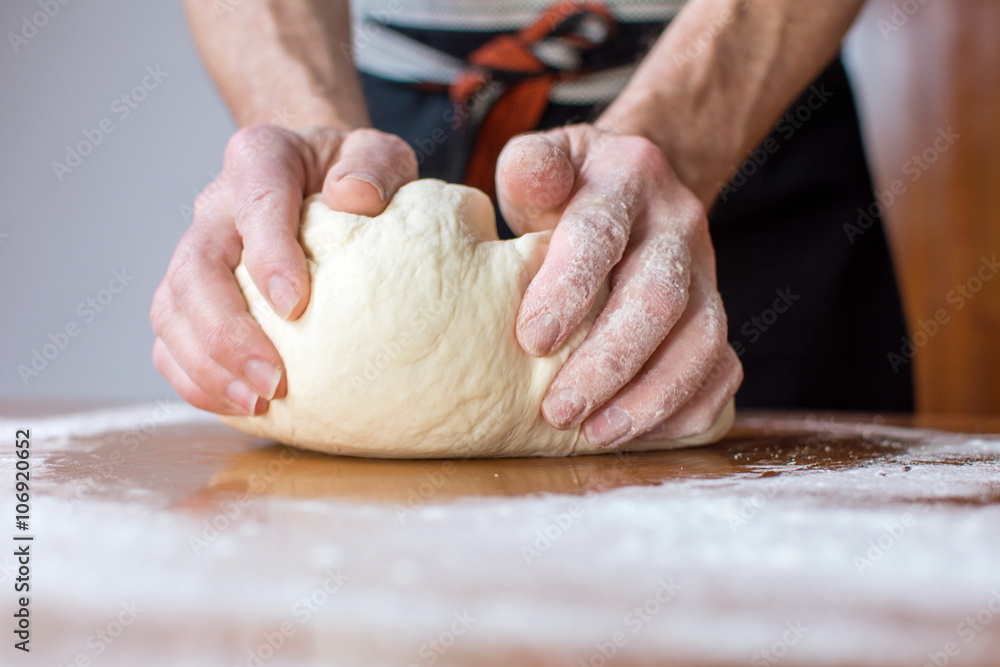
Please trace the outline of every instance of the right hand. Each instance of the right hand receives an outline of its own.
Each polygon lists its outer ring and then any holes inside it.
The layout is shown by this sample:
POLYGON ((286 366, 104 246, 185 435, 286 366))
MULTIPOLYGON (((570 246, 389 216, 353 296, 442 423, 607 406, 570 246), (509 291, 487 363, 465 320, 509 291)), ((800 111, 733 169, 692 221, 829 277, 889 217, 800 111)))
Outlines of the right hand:
POLYGON ((229 415, 258 415, 266 412, 270 399, 283 397, 287 391, 282 360, 273 344, 250 314, 233 274, 242 257, 251 279, 279 316, 291 321, 303 314, 310 297, 310 278, 306 258, 298 242, 298 229, 304 197, 321 191, 326 203, 335 210, 369 216, 380 214, 399 187, 417 177, 417 161, 413 151, 401 138, 370 129, 344 131, 320 126, 293 131, 272 125, 257 125, 240 129, 227 143, 222 174, 200 194, 195 203, 193 223, 178 244, 165 277, 155 293, 150 318, 157 337, 153 350, 154 365, 186 401, 204 410, 229 415))

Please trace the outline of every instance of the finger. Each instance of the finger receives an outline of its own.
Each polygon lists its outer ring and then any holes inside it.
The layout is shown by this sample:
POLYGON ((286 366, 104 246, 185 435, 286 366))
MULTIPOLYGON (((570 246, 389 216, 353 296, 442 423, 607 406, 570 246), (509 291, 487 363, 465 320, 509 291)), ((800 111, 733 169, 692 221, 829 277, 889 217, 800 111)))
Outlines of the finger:
POLYGON ((335 210, 366 216, 375 216, 381 213, 397 190, 404 184, 417 178, 418 167, 416 157, 411 147, 403 140, 397 136, 370 129, 354 131, 347 135, 340 146, 333 166, 327 174, 323 186, 323 197, 328 206, 335 210))
POLYGON ((569 197, 575 183, 575 171, 566 152, 558 145, 543 134, 530 134, 514 138, 505 146, 498 159, 496 181, 498 202, 504 218, 512 230, 518 235, 533 231, 554 227, 562 207, 569 197))
MULTIPOLYGON (((218 414, 237 415, 253 415, 262 414, 267 409, 267 402, 248 389, 244 395, 237 394, 237 387, 224 399, 214 392, 207 391, 189 377, 179 363, 175 360, 165 342, 159 336, 154 343, 153 354, 154 365, 183 399, 195 407, 218 414)), ((221 367, 217 367, 221 373, 226 373, 221 367)))
POLYGON ((542 266, 526 290, 518 313, 517 334, 519 342, 529 354, 545 357, 561 346, 578 327, 591 307, 601 285, 613 266, 620 260, 627 244, 633 220, 642 210, 648 185, 643 165, 651 159, 663 160, 662 153, 651 143, 636 137, 619 138, 588 160, 581 173, 581 185, 567 205, 551 238, 548 251, 542 266), (656 151, 657 158, 649 151, 656 151))
MULTIPOLYGON (((226 414, 257 414, 262 404, 265 410, 268 402, 242 380, 223 368, 208 356, 191 326, 174 304, 168 292, 160 290, 154 299, 155 306, 154 327, 158 335, 157 340, 167 354, 169 358, 204 395, 211 398, 214 406, 225 406, 226 414)), ((208 401, 205 397, 198 397, 203 404, 208 401)))
POLYGON ((243 128, 232 137, 226 151, 226 166, 239 174, 235 189, 235 222, 243 241, 243 260, 251 278, 279 316, 285 319, 294 319, 301 315, 308 302, 310 291, 308 267, 304 253, 298 242, 298 231, 307 174, 297 140, 287 130, 265 125, 243 128))
POLYGON ((611 294, 585 341, 571 355, 550 386, 542 406, 543 415, 555 428, 567 428, 577 425, 625 386, 649 359, 684 312, 688 299, 690 255, 687 240, 676 230, 664 229, 651 239, 635 238, 614 273, 611 294))
POLYGON ((613 447, 646 432, 667 419, 681 408, 705 382, 706 377, 728 347, 725 315, 717 292, 696 286, 692 288, 691 303, 669 336, 650 358, 640 373, 613 398, 584 422, 585 435, 589 443, 602 447, 613 447))
MULTIPOLYGON (((167 274, 166 280, 172 302, 178 312, 172 313, 170 303, 160 299, 153 326, 162 337, 179 320, 186 321, 191 328, 196 345, 207 357, 242 381, 258 395, 268 400, 285 395, 284 368, 277 350, 248 311, 233 275, 233 268, 238 260, 238 253, 224 252, 219 248, 233 245, 220 238, 213 238, 212 242, 202 240, 202 234, 212 234, 216 237, 223 237, 228 232, 235 236, 235 230, 225 226, 204 232, 192 230, 179 246, 167 274)), ((198 380, 199 371, 189 365, 188 373, 198 380)))
POLYGON ((738 390, 743 378, 742 366, 738 356, 731 346, 726 351, 695 396, 671 417, 639 437, 644 440, 675 440, 705 433, 715 424, 721 414, 738 390))

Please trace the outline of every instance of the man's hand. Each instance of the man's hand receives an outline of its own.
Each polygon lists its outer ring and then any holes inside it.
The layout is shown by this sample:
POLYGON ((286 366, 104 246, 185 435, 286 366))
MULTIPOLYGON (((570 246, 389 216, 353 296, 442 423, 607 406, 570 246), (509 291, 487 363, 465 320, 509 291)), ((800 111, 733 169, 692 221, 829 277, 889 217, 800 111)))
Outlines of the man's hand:
POLYGON ((268 400, 285 395, 284 367, 276 349, 250 314, 232 273, 242 257, 251 278, 279 316, 290 320, 301 316, 310 298, 310 281, 306 259, 297 239, 303 197, 321 191, 327 204, 336 210, 370 216, 380 214, 399 186, 417 177, 417 163, 413 150, 400 138, 370 129, 347 131, 318 127, 292 132, 273 125, 256 125, 239 130, 227 145, 222 174, 197 198, 193 223, 177 247, 165 277, 154 297, 150 318, 157 336, 153 352, 154 364, 185 400, 199 408, 222 414, 261 414, 267 410, 268 400))
POLYGON ((589 443, 611 448, 639 436, 655 439, 679 438, 708 430, 742 382, 742 366, 728 342, 725 312, 716 286, 714 254, 703 204, 676 176, 658 146, 641 137, 617 135, 585 124, 516 138, 505 147, 498 164, 498 196, 503 214, 517 234, 554 228, 548 255, 523 297, 517 320, 517 337, 528 353, 541 357, 556 351, 575 331, 589 311, 604 280, 610 275, 611 294, 585 341, 575 350, 550 386, 542 406, 543 416, 555 427, 565 429, 583 423, 589 443))

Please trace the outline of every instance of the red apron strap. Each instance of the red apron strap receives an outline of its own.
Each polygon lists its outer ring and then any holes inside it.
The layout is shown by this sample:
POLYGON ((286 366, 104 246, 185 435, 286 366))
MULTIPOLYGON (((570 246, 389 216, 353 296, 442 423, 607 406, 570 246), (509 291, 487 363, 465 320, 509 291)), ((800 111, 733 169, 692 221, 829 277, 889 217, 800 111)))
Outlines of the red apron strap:
POLYGON ((505 84, 505 88, 489 109, 478 128, 473 128, 475 138, 464 181, 482 190, 495 200, 495 165, 502 148, 511 137, 536 129, 547 106, 550 88, 559 79, 569 78, 579 73, 579 69, 556 69, 543 62, 535 53, 534 46, 543 39, 557 37, 565 48, 582 51, 605 44, 616 26, 613 16, 601 3, 565 1, 554 4, 529 26, 517 32, 498 35, 471 53, 467 59, 471 67, 460 75, 449 88, 451 98, 458 105, 466 104, 471 97, 494 79, 505 84), (583 18, 599 19, 603 24, 597 38, 577 29, 583 18))

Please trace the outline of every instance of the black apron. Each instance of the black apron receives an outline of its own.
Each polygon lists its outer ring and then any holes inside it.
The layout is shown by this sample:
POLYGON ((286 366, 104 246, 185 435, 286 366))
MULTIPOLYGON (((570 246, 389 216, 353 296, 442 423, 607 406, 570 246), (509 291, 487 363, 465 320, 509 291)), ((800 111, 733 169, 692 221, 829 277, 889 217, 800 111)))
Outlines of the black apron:
MULTIPOLYGON (((735 175, 710 212, 710 228, 717 257, 718 282, 729 320, 729 339, 745 368, 745 380, 737 396, 738 407, 875 411, 913 411, 913 383, 910 363, 894 370, 886 355, 899 347, 907 329, 882 222, 876 215, 859 236, 858 217, 874 205, 874 190, 864 151, 854 97, 839 56, 793 104, 768 138, 735 175)), ((362 74, 362 83, 374 127, 403 137, 417 152, 421 176, 461 183, 471 143, 447 94, 362 74)), ((464 33, 395 28, 407 36, 461 58, 493 36, 487 32, 464 33)), ((599 55, 612 65, 645 52, 664 26, 624 23, 617 50, 599 55)), ((601 108, 550 104, 538 129, 595 120, 601 108)), ((498 211, 498 231, 503 239, 513 236, 498 211)))

